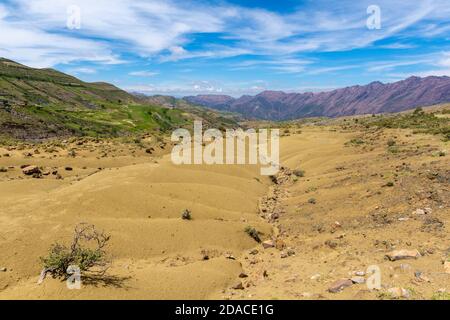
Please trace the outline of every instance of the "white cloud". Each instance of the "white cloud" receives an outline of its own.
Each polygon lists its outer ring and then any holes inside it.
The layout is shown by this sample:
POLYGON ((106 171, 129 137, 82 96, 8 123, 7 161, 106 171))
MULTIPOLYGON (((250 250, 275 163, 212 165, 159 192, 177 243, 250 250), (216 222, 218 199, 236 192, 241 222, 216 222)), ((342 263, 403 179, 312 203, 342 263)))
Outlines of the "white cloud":
MULTIPOLYGON (((450 7, 447 0, 430 0, 403 2, 399 3, 391 0, 377 0, 382 16, 381 30, 370 30, 366 29, 367 7, 372 1, 367 0, 355 1, 345 0, 333 2, 322 0, 307 2, 300 10, 282 14, 263 9, 242 7, 224 2, 153 0, 95 0, 12 0, 0 6, 0 54, 34 66, 45 66, 84 60, 100 63, 118 63, 123 62, 119 57, 123 52, 136 54, 145 58, 158 56, 160 62, 199 58, 220 58, 251 54, 276 57, 305 52, 343 51, 366 47, 401 32, 407 32, 411 37, 438 36, 447 33, 450 27, 441 23, 450 15, 450 7), (81 30, 70 30, 66 29, 67 7, 75 3, 81 10, 81 30), (209 41, 198 40, 204 33, 223 41, 211 41, 217 45, 211 45, 209 41), (195 44, 195 50, 188 49, 190 44, 195 44)), ((304 72, 302 66, 279 64, 272 67, 278 72, 304 72)))
POLYGON ((72 68, 67 70, 68 73, 77 74, 94 74, 98 71, 96 69, 83 67, 78 67, 80 68, 72 68))
POLYGON ((128 74, 132 76, 145 77, 150 77, 155 76, 159 74, 158 72, 146 71, 133 71, 135 72, 131 72, 128 74))

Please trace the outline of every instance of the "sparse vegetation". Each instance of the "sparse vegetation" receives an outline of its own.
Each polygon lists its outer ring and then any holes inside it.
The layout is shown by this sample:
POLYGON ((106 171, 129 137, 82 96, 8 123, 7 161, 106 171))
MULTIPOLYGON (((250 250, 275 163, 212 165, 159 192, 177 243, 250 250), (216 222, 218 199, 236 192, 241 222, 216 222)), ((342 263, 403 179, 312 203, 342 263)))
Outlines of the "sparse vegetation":
POLYGON ((413 129, 413 134, 423 133, 434 134, 443 136, 444 141, 450 140, 450 118, 436 116, 437 112, 424 112, 422 108, 416 108, 414 113, 390 115, 385 115, 373 118, 367 118, 365 123, 370 126, 376 126, 382 128, 394 128, 413 129))
POLYGON ((56 277, 68 278, 67 270, 69 266, 74 265, 78 267, 81 272, 91 271, 96 267, 95 271, 103 274, 106 271, 108 263, 104 249, 110 238, 110 236, 96 230, 94 225, 84 223, 80 223, 75 228, 72 242, 69 247, 58 243, 53 244, 50 249, 49 254, 45 257, 41 257, 41 259, 45 273, 49 273, 56 277))
POLYGON ((187 209, 185 209, 182 214, 182 216, 181 216, 183 220, 191 220, 192 218, 191 211, 187 209))
POLYGON ((391 147, 395 145, 396 143, 396 141, 394 139, 390 138, 389 140, 388 138, 387 144, 390 148, 391 147))
POLYGON ((296 169, 298 170, 294 170, 293 173, 296 177, 304 177, 305 173, 305 171, 303 170, 296 169))
POLYGON ((432 295, 431 300, 450 300, 450 293, 446 292, 437 292, 432 295))
POLYGON ((257 242, 260 243, 261 241, 260 236, 259 238, 259 233, 254 227, 248 226, 243 230, 247 233, 247 234, 257 242))
POLYGON ((354 138, 344 144, 348 145, 352 145, 356 146, 361 145, 365 143, 365 141, 360 138, 354 138))
POLYGON ((308 201, 308 203, 312 204, 316 204, 316 199, 314 198, 309 198, 308 201))

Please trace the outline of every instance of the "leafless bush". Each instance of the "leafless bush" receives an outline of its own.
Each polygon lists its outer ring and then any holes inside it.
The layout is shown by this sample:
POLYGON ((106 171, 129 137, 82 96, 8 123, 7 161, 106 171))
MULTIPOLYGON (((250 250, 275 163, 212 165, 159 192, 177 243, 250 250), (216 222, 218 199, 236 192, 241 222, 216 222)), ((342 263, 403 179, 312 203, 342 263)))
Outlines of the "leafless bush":
POLYGON ((104 249, 111 236, 97 230, 94 225, 83 223, 79 223, 75 228, 72 242, 70 247, 57 243, 53 244, 50 249, 49 254, 45 257, 41 257, 43 268, 40 281, 42 281, 46 274, 49 273, 56 277, 61 277, 66 278, 70 275, 66 272, 69 266, 74 265, 78 267, 81 272, 87 272, 96 273, 101 275, 105 273, 109 265, 109 261, 106 256, 104 249))

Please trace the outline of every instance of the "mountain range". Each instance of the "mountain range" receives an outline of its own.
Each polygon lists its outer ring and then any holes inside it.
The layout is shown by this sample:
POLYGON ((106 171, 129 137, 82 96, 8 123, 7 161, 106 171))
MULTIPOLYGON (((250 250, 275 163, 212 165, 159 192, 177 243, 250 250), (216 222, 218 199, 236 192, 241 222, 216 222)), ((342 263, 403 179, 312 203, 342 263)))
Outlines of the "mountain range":
POLYGON ((413 76, 404 80, 392 83, 373 82, 362 86, 358 85, 325 92, 315 93, 310 92, 304 93, 287 93, 280 91, 265 91, 254 96, 246 95, 236 98, 224 95, 206 95, 188 96, 183 98, 188 102, 220 110, 238 113, 249 119, 280 120, 286 120, 307 117, 318 117, 322 116, 331 117, 365 114, 390 113, 402 111, 420 106, 432 105, 445 102, 450 102, 450 77, 444 76, 431 76, 423 78, 413 76))

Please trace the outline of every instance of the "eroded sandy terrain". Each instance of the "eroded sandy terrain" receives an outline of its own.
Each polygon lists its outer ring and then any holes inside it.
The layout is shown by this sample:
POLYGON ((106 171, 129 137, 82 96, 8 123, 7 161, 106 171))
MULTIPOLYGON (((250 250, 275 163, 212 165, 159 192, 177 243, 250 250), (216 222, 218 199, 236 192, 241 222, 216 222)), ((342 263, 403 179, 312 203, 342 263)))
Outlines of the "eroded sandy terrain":
POLYGON ((149 152, 121 144, 102 146, 88 142, 75 146, 75 155, 69 153, 73 145, 51 152, 47 149, 32 150, 0 149, 0 166, 8 169, 0 174, 0 267, 7 269, 0 273, 0 299, 38 298, 43 299, 91 298, 96 299, 206 299, 211 298, 244 299, 359 299, 392 298, 389 288, 404 288, 408 293, 407 298, 427 299, 445 296, 450 289, 450 274, 445 273, 444 263, 449 255, 449 163, 447 154, 438 155, 449 147, 436 136, 411 134, 408 130, 341 131, 338 127, 305 127, 298 133, 294 130, 281 140, 281 161, 288 171, 283 171, 278 184, 259 174, 259 168, 252 166, 176 166, 171 164, 167 146, 157 146, 149 152), (48 277, 40 286, 36 283, 42 267, 39 260, 54 241, 69 242, 74 226, 81 221, 92 223, 111 234, 108 250, 114 260, 106 278, 83 282, 82 290, 68 290, 64 282, 48 277), (327 292, 334 281, 353 278, 356 271, 365 271, 369 265, 378 265, 382 272, 382 289, 369 291, 364 284, 354 284, 337 293, 327 292), (418 250, 420 258, 389 262, 384 256, 395 249, 418 250), (265 248, 243 232, 246 226, 252 226, 260 232, 262 240, 273 240, 274 248, 265 248), (45 175, 38 179, 23 175, 20 167, 26 164, 41 166, 45 175), (388 139, 395 139, 398 149, 395 154, 387 150, 388 139), (192 221, 181 220, 181 214, 186 208, 192 212, 192 221), (432 208, 428 214, 412 213, 424 208, 432 208), (304 170, 304 176, 292 174, 292 170, 304 170), (363 143, 348 143, 357 139, 363 143))

